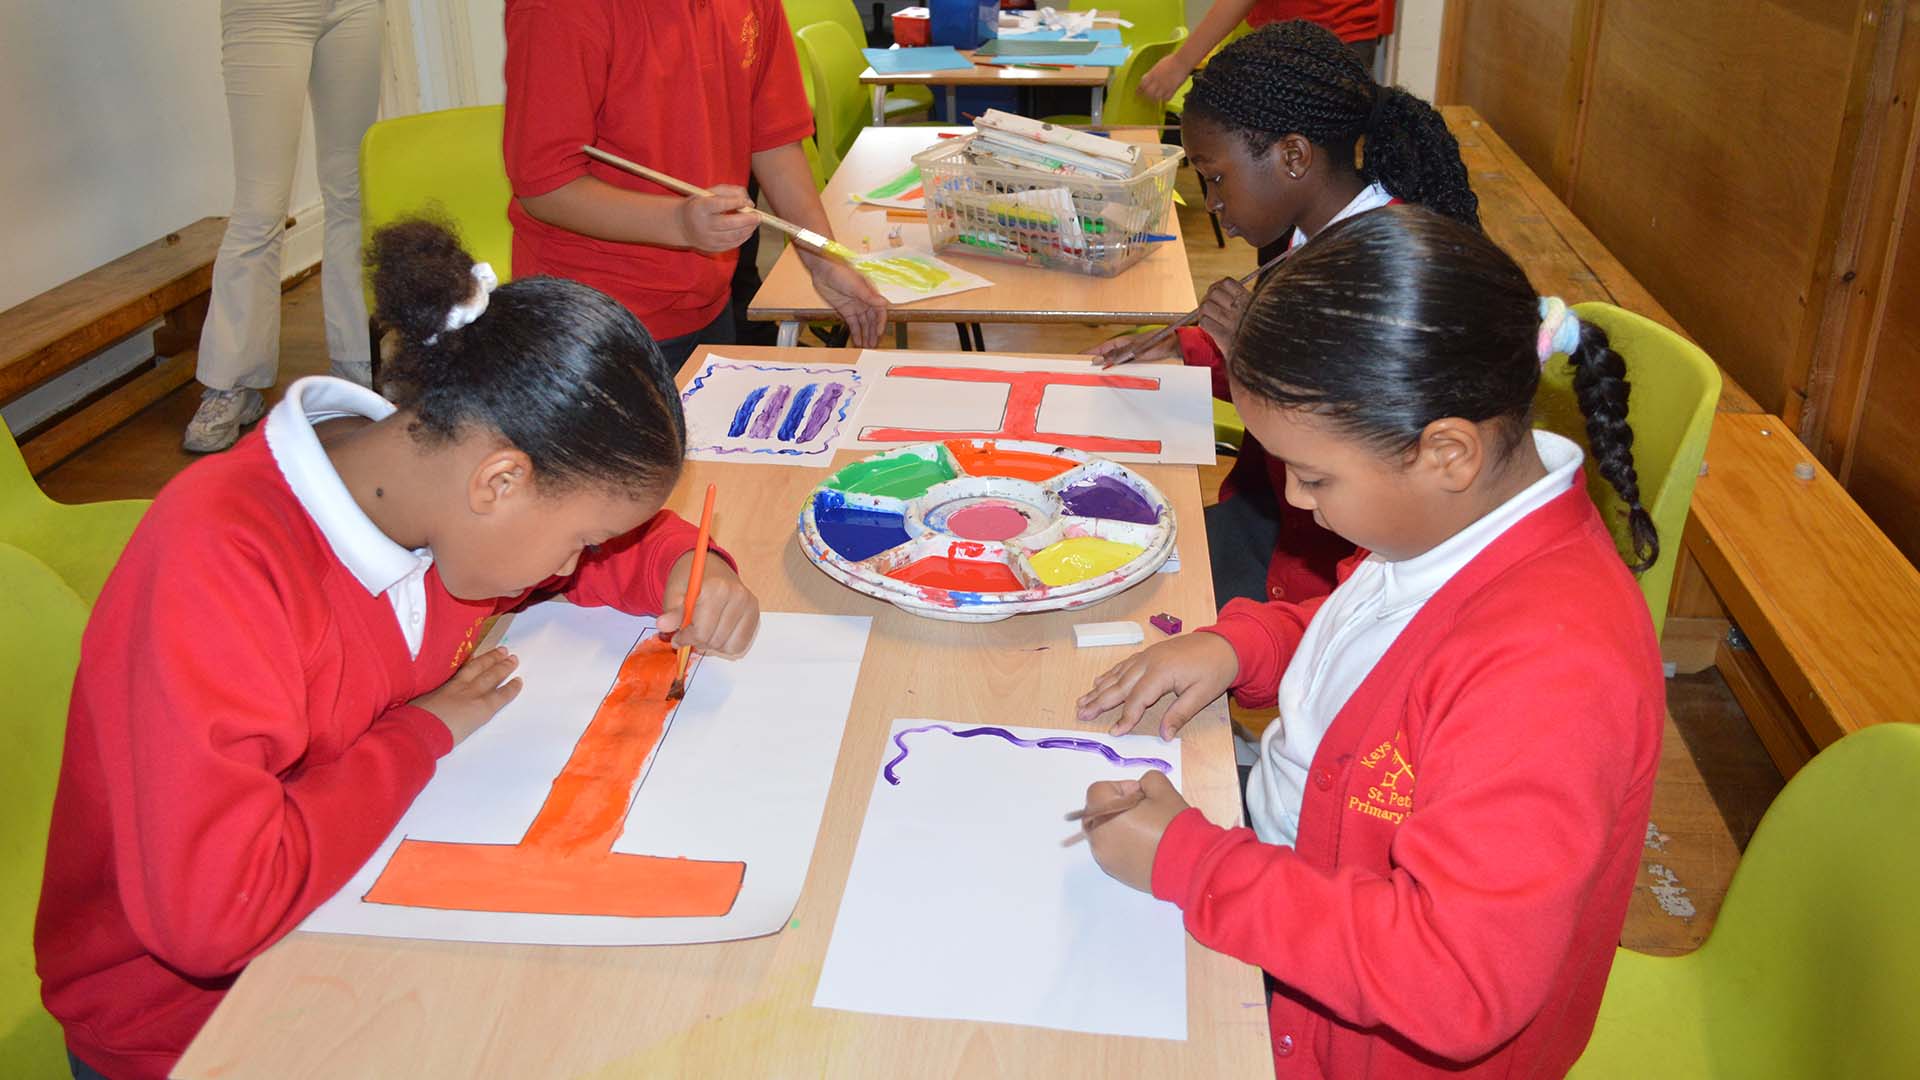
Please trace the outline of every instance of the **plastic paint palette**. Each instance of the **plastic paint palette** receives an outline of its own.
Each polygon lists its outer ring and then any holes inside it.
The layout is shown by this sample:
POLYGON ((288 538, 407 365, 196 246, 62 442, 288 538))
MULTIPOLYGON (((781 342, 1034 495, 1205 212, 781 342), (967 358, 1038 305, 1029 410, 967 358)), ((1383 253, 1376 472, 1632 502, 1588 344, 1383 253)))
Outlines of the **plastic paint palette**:
POLYGON ((798 518, 801 548, 826 574, 856 590, 925 617, 983 623, 1029 612, 1084 607, 1121 592, 1156 572, 1174 550, 1175 524, 1168 502, 1150 483, 1123 465, 1044 443, 1009 440, 953 440, 900 447, 840 468, 810 495, 798 518))

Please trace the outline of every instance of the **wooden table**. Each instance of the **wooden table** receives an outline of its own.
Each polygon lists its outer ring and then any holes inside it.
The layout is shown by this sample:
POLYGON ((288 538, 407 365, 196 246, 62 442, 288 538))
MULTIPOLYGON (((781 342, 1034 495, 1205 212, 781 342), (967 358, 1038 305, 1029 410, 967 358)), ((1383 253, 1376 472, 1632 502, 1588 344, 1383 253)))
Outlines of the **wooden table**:
MULTIPOLYGON (((871 87, 873 123, 876 127, 884 124, 886 89, 892 85, 917 85, 945 87, 946 119, 949 123, 959 123, 955 93, 960 86, 990 86, 1023 90, 1052 87, 1086 88, 1091 91, 1091 119, 1094 124, 1102 123, 1105 86, 1115 69, 1110 67, 1078 66, 1059 68, 1039 68, 975 63, 972 68, 928 72, 883 74, 868 66, 859 77, 860 84, 871 87)), ((972 52, 962 50, 970 60, 972 52)))
MULTIPOLYGON (((1156 324, 1178 320, 1198 305, 1183 239, 1155 244, 1153 252, 1115 277, 1104 278, 983 257, 941 253, 994 282, 990 287, 890 308, 891 322, 1057 322, 1087 324, 1156 324)), ((910 157, 935 143, 940 133, 967 133, 971 128, 871 127, 861 132, 821 196, 834 236, 856 250, 886 251, 888 230, 899 226, 905 246, 925 249, 932 244, 925 221, 890 221, 883 209, 853 203, 852 197, 894 178, 910 164, 910 157)), ((780 322, 780 344, 795 345, 802 321, 838 321, 838 316, 820 296, 792 247, 783 252, 749 306, 749 319, 780 322)), ((1158 129, 1120 130, 1114 137, 1140 142, 1158 142, 1158 129)), ((1157 231, 1180 237, 1177 211, 1172 207, 1157 231)))
MULTIPOLYGON (((486 945, 294 933, 252 962, 175 1070, 182 1077, 669 1077, 1144 1076, 1207 1078, 1270 1076, 1272 1067, 1259 971, 1188 941, 1188 1039, 1184 1042, 1112 1037, 974 1022, 921 1020, 814 1009, 811 1002, 891 721, 903 716, 1074 729, 1073 699, 1099 672, 1132 650, 1074 648, 1072 624, 1172 612, 1194 625, 1214 610, 1196 471, 1192 466, 1139 466, 1176 507, 1182 572, 1160 575, 1088 611, 1023 616, 987 625, 922 620, 840 586, 810 564, 793 541, 793 511, 827 472, 810 468, 691 462, 668 504, 686 516, 698 514, 698 494, 713 480, 721 493, 715 528, 767 610, 870 615, 872 629, 806 885, 787 931, 756 940, 677 947, 581 948, 486 945)), ((1217 702, 1183 731, 1184 794, 1217 823, 1239 821, 1239 795, 1224 705, 1217 702)), ((853 363, 855 350, 728 348, 728 357, 853 363)), ((683 371, 682 382, 705 358, 700 349, 683 371)))

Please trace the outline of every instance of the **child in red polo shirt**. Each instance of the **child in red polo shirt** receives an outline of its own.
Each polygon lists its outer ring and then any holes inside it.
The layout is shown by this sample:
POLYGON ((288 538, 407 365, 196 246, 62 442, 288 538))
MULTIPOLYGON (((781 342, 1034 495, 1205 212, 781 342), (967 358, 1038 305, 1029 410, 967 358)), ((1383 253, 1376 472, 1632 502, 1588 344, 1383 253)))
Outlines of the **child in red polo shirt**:
MULTIPOLYGON (((730 343, 736 338, 728 294, 739 248, 759 227, 743 185, 756 178, 775 213, 823 235, 832 236, 800 143, 813 129, 788 25, 778 0, 509 0, 506 7, 506 109, 504 157, 515 196, 508 213, 514 229, 514 275, 546 274, 580 280, 613 296, 641 319, 676 369, 699 343, 730 343), (589 159, 579 148, 588 143, 714 191, 712 198, 685 199, 638 177, 589 159)), ((876 345, 886 322, 886 302, 862 276, 842 262, 801 251, 817 290, 848 324, 855 346, 876 345)))

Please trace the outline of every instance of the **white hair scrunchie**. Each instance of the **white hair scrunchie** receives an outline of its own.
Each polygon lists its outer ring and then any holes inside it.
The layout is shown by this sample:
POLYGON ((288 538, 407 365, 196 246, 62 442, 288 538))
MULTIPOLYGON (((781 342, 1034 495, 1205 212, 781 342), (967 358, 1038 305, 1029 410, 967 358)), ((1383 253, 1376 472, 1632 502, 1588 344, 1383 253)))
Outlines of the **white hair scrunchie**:
POLYGON ((1536 348, 1539 361, 1543 367, 1555 353, 1571 354, 1579 347, 1581 323, 1577 315, 1558 297, 1540 297, 1538 307, 1541 324, 1538 331, 1536 348))
MULTIPOLYGON (((464 303, 454 305, 449 311, 441 333, 457 330, 471 324, 485 312, 489 304, 489 295, 498 285, 498 277, 488 262, 476 262, 471 268, 470 272, 477 286, 472 297, 464 303)), ((424 342, 428 345, 434 344, 442 334, 437 333, 424 342)))

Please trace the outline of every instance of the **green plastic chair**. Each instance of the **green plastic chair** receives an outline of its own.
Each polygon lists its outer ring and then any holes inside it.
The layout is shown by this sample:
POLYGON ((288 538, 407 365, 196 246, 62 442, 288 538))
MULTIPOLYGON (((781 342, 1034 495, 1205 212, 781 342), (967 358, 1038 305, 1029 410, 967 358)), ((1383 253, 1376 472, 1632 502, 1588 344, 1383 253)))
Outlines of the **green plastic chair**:
MULTIPOLYGON (((1172 39, 1141 46, 1133 50, 1127 61, 1114 71, 1107 84, 1101 122, 1103 126, 1156 125, 1163 123, 1166 113, 1163 103, 1150 99, 1139 92, 1140 81, 1153 66, 1175 51, 1188 34, 1187 28, 1180 26, 1172 39)), ((1092 118, 1087 115, 1061 115, 1044 117, 1045 122, 1061 124, 1092 124, 1092 118)))
MULTIPOLYGON (((825 22, 839 25, 858 49, 868 43, 867 31, 852 0, 783 0, 783 7, 791 30, 795 35, 804 27, 825 22)), ((931 115, 934 98, 929 87, 913 85, 900 85, 887 88, 882 115, 890 121, 903 116, 918 114, 931 115)))
MULTIPOLYGON (((1702 350, 1662 325, 1609 304, 1592 302, 1573 306, 1577 315, 1606 331, 1614 349, 1625 359, 1631 387, 1628 419, 1634 433, 1634 456, 1642 501, 1652 517, 1660 539, 1659 560, 1638 578, 1658 635, 1661 631, 1692 493, 1706 445, 1721 387, 1720 370, 1702 350)), ((1572 371, 1564 355, 1556 355, 1543 370, 1535 402, 1535 426, 1572 438, 1587 450, 1585 424, 1572 389, 1572 371)), ((1625 557, 1632 551, 1624 506, 1607 481, 1590 467, 1587 472, 1587 489, 1625 557)))
MULTIPOLYGON (((512 229, 506 214, 513 195, 503 162, 504 107, 484 106, 429 112, 375 122, 361 141, 360 163, 363 240, 379 227, 422 212, 452 222, 467 250, 477 261, 489 262, 502 284, 511 279, 512 229)), ((374 308, 370 280, 366 282, 369 310, 374 308)))
POLYGON ((1794 776, 1763 817, 1734 875, 1709 938, 1697 951, 1671 959, 1618 950, 1590 1044, 1569 1075, 1587 1078, 1904 1078, 1920 1076, 1920 1027, 1912 1020, 1913 994, 1920 967, 1920 922, 1913 917, 1912 899, 1920 893, 1920 862, 1913 840, 1920 832, 1920 725, 1888 722, 1858 731, 1829 746, 1794 776))
POLYGON ((67 1077, 63 1032, 42 1006, 33 948, 33 931, 46 852, 50 813, 62 755, 67 707, 88 607, 55 570, 18 547, 0 543, 0 684, 6 688, 7 706, 0 711, 8 752, 0 756, 0 870, 5 880, 0 886, 0 1074, 18 1077, 67 1077))
POLYGON ((809 71, 814 93, 815 142, 824 172, 831 177, 849 151, 856 137, 871 121, 870 101, 858 78, 867 65, 851 38, 839 25, 823 21, 799 29, 794 33, 802 67, 809 71))
POLYGON ((120 500, 81 504, 62 504, 47 497, 36 484, 7 426, 0 420, 0 542, 23 549, 52 569, 88 607, 93 603, 132 532, 149 505, 149 500, 120 500))

